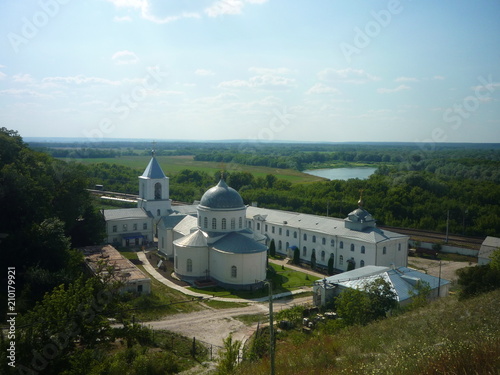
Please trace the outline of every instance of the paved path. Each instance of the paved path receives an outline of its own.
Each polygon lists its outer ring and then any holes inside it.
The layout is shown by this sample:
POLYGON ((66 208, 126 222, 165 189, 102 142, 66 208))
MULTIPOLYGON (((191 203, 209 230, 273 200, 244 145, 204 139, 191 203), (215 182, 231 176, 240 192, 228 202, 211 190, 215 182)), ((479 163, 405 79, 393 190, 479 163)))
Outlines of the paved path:
MULTIPOLYGON (((259 303, 270 300, 267 296, 262 298, 252 299, 227 298, 221 297, 211 297, 207 294, 198 293, 191 290, 186 287, 180 286, 172 282, 159 273, 148 261, 146 255, 143 251, 139 251, 137 254, 140 261, 142 262, 145 269, 150 275, 163 284, 182 293, 193 297, 209 299, 218 301, 238 303, 259 303)), ((277 299, 303 293, 313 289, 310 287, 302 287, 301 289, 297 289, 290 292, 286 292, 273 295, 273 299, 277 299)), ((300 272, 305 272, 299 268, 300 272)), ((287 265, 286 267, 293 268, 287 265)))

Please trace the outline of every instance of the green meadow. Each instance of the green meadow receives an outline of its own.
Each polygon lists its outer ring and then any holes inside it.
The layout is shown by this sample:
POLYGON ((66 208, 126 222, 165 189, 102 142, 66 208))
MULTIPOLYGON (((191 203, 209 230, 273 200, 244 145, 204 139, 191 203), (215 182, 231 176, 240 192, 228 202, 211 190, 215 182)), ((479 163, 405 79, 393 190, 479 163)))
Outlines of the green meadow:
MULTIPOLYGON (((230 173, 233 171, 243 171, 251 173, 256 177, 264 177, 269 174, 275 175, 278 178, 287 180, 293 183, 299 183, 320 181, 325 180, 319 177, 313 176, 291 169, 283 169, 261 166, 254 166, 229 163, 224 163, 204 161, 195 161, 192 155, 184 156, 156 156, 157 159, 165 173, 170 176, 177 174, 182 170, 187 169, 205 172, 212 175, 218 171, 225 170, 230 173)), ((149 156, 123 156, 115 158, 77 158, 72 160, 83 164, 104 163, 120 165, 136 169, 142 172, 149 162, 151 157, 149 156)))

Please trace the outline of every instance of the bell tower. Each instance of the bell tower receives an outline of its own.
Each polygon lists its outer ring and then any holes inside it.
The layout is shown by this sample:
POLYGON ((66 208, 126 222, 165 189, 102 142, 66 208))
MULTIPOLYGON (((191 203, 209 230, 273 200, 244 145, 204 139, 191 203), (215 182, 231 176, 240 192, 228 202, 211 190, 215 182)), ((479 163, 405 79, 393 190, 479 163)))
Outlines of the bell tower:
POLYGON ((169 178, 164 173, 155 157, 155 151, 152 149, 152 157, 143 174, 139 178, 139 196, 137 204, 138 208, 143 208, 147 211, 154 217, 159 217, 168 215, 171 208, 171 201, 169 197, 169 178))

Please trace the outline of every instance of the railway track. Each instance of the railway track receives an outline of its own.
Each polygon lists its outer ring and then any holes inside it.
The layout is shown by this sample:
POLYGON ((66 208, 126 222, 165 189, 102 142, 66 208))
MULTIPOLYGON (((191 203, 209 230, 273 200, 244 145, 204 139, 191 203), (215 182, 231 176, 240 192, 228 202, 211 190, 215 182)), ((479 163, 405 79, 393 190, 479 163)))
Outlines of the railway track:
MULTIPOLYGON (((425 230, 406 228, 383 226, 380 229, 384 229, 399 233, 408 235, 413 238, 428 240, 430 242, 437 241, 441 242, 446 240, 446 234, 438 232, 425 230)), ((472 237, 453 234, 448 234, 448 242, 459 245, 469 245, 466 247, 472 247, 479 249, 479 248, 486 237, 472 237)))

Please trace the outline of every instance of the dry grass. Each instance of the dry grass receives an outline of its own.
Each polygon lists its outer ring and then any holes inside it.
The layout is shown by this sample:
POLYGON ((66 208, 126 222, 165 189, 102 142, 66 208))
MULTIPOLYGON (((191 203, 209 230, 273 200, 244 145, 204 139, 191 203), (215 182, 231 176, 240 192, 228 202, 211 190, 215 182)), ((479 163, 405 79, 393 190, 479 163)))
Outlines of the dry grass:
MULTIPOLYGON (((499 374, 500 362, 500 290, 470 300, 459 301, 454 297, 449 297, 433 303, 423 308, 377 322, 364 327, 351 327, 343 329, 334 334, 323 333, 317 330, 310 336, 297 332, 282 336, 277 345, 276 374, 408 374, 412 375, 431 374, 499 374)), ((239 371, 239 375, 256 375, 269 373, 269 362, 266 358, 258 363, 245 363, 239 371)))

